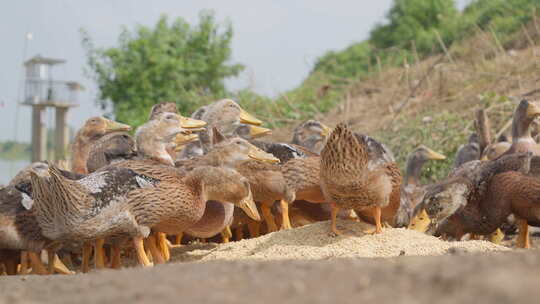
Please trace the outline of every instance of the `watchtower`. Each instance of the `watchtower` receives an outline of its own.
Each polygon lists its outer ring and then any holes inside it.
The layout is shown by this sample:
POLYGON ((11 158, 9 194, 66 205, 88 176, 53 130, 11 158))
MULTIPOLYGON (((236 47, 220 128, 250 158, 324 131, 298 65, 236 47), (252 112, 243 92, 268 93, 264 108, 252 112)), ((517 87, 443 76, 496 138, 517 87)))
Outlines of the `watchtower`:
POLYGON ((85 89, 79 83, 72 81, 57 81, 52 78, 52 68, 57 65, 67 62, 62 59, 45 58, 38 55, 30 59, 24 63, 26 71, 25 88, 24 99, 21 104, 32 107, 32 162, 46 160, 47 142, 47 131, 45 119, 45 110, 49 107, 55 109, 55 160, 61 160, 66 158, 66 153, 68 142, 67 113, 69 108, 78 106, 77 97, 77 92, 85 89))

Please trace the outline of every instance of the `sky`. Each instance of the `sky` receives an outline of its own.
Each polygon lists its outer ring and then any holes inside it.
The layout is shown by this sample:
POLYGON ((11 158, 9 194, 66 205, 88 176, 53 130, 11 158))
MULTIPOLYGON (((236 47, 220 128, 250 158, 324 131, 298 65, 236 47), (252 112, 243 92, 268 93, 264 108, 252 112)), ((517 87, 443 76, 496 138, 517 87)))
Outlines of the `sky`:
MULTIPOLYGON (((30 108, 17 105, 23 93, 23 61, 37 54, 47 57, 67 59, 67 63, 53 69, 53 75, 56 80, 78 81, 87 88, 79 96, 80 106, 70 110, 68 121, 71 126, 77 128, 89 117, 103 114, 96 105, 97 88, 94 83, 84 72, 86 61, 79 31, 83 27, 90 35, 98 47, 114 47, 123 26, 132 29, 137 25, 153 26, 162 14, 167 14, 170 19, 181 17, 192 23, 197 22, 199 12, 204 9, 213 9, 218 20, 230 20, 234 29, 232 62, 244 64, 247 68, 238 78, 227 80, 228 89, 251 88, 262 95, 275 96, 280 92, 297 87, 310 71, 316 58, 331 50, 338 50, 367 38, 370 30, 376 23, 382 22, 393 0, 281 0, 263 1, 241 0, 157 0, 153 1, 141 0, 22 0, 12 1, 2 0, 0 4, 0 88, 0 140, 30 141, 30 108), (26 39, 28 33, 32 34, 32 40, 26 39)), ((53 113, 48 113, 48 125, 53 126, 53 113)))

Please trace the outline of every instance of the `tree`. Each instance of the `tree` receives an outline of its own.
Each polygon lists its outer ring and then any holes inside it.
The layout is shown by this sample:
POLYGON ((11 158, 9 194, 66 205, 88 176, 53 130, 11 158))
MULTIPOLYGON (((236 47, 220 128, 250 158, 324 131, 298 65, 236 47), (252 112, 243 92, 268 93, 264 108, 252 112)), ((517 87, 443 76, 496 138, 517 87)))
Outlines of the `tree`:
POLYGON ((163 101, 175 101, 182 113, 190 113, 203 102, 226 96, 224 79, 237 75, 245 68, 239 64, 229 64, 233 32, 230 23, 220 24, 216 22, 213 12, 204 11, 200 13, 198 25, 190 25, 180 17, 170 24, 165 16, 161 16, 154 29, 139 25, 133 32, 124 28, 118 40, 118 46, 109 48, 96 48, 88 34, 82 29, 82 42, 87 54, 88 70, 98 84, 100 105, 105 108, 110 104, 117 120, 137 126, 145 122, 150 108, 153 104, 163 101))
POLYGON ((387 15, 388 23, 383 25, 378 25, 372 30, 370 38, 372 43, 378 48, 400 47, 410 49, 410 45, 411 41, 415 41, 420 51, 427 52, 430 47, 432 42, 435 42, 433 29, 443 29, 450 24, 457 18, 459 14, 457 9, 453 0, 395 0, 393 6, 387 15))

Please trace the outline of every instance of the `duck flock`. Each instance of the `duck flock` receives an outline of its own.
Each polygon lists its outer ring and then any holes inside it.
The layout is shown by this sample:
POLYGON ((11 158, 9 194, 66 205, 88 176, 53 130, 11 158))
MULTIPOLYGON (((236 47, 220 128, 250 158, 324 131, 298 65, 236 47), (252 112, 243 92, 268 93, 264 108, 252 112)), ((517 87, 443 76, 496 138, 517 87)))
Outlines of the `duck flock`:
POLYGON ((445 179, 429 185, 422 185, 420 181, 422 166, 428 161, 443 160, 445 156, 421 145, 410 153, 403 175, 391 151, 383 144, 368 136, 354 132, 346 124, 340 123, 332 129, 315 120, 304 121, 294 129, 290 143, 258 140, 272 131, 261 126, 262 122, 245 111, 234 100, 224 99, 200 108, 190 118, 180 115, 174 103, 166 102, 153 105, 147 122, 130 135, 130 126, 99 117, 89 118, 78 132, 71 147, 71 163, 36 162, 19 172, 7 186, 0 188, 0 274, 68 274, 106 268, 122 268, 128 258, 142 266, 166 263, 170 258, 170 249, 197 239, 201 241, 229 242, 330 219, 330 235, 348 235, 338 227, 338 220, 363 221, 374 225, 364 233, 379 234, 388 229, 404 227, 448 239, 459 240, 466 235, 498 242, 518 231, 517 247, 530 247, 528 226, 540 226, 540 150, 531 134, 530 126, 540 113, 540 108, 532 102, 521 100, 514 113, 511 134, 491 141, 488 118, 484 110, 477 111, 475 123, 476 133, 458 150, 453 169, 445 179))

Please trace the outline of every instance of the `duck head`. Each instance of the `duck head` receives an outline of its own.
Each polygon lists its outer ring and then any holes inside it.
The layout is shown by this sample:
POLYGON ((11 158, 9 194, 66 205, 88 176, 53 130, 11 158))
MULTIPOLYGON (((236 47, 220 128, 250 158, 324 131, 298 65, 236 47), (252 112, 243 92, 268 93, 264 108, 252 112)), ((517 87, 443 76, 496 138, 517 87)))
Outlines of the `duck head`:
POLYGON ((167 112, 159 114, 155 119, 149 121, 137 129, 135 136, 138 151, 144 155, 161 161, 167 164, 174 164, 171 156, 168 152, 172 144, 179 145, 186 144, 194 139, 192 132, 200 131, 207 124, 203 121, 185 117, 178 114, 167 112))
POLYGON ((293 134, 292 143, 298 145, 305 147, 314 152, 320 152, 322 146, 326 140, 331 131, 331 129, 322 123, 318 121, 314 120, 307 120, 299 125, 295 128, 293 134))
MULTIPOLYGON (((448 182, 440 183, 429 187, 421 204, 424 208, 430 222, 428 226, 428 233, 434 233, 437 227, 441 225, 452 215, 461 208, 467 206, 469 190, 466 184, 455 181, 450 181, 448 182)), ((425 227, 427 219, 422 219, 423 224, 418 224, 418 226, 425 227)))
MULTIPOLYGON (((222 166, 232 168, 234 168, 236 163, 247 160, 252 160, 270 163, 279 163, 279 159, 255 146, 246 140, 239 137, 225 138, 223 137, 219 142, 215 142, 212 148, 204 157, 208 164, 215 166, 222 166)), ((220 132, 214 132, 218 134, 220 132)))
POLYGON ((423 145, 421 145, 414 150, 414 151, 410 153, 408 157, 406 171, 405 180, 405 184, 419 184, 421 170, 423 166, 427 161, 432 160, 445 160, 446 156, 435 151, 423 145))
POLYGON ((242 125, 249 125, 258 126, 262 125, 262 121, 246 111, 237 103, 231 99, 222 99, 207 106, 201 115, 201 119, 207 122, 211 126, 216 126, 224 135, 231 135, 238 126, 242 125))
POLYGON ((257 221, 261 219, 254 201, 250 187, 249 181, 243 176, 233 169, 218 167, 203 166, 195 169, 189 173, 187 179, 193 181, 198 181, 202 184, 202 188, 207 200, 225 202, 229 202, 240 208, 251 218, 257 221))
POLYGON ((160 102, 160 103, 153 105, 150 112, 149 119, 147 120, 152 120, 158 118, 158 116, 162 113, 173 113, 177 114, 178 110, 175 102, 160 102))
POLYGON ((103 117, 92 117, 87 120, 79 131, 79 134, 87 138, 98 138, 104 135, 112 132, 121 131, 130 131, 131 127, 128 125, 120 123, 107 119, 103 117))
POLYGON ((530 137, 531 135, 530 125, 536 117, 540 116, 540 107, 534 103, 530 102, 526 100, 522 100, 517 107, 514 113, 512 125, 512 140, 518 140, 519 138, 530 137))

